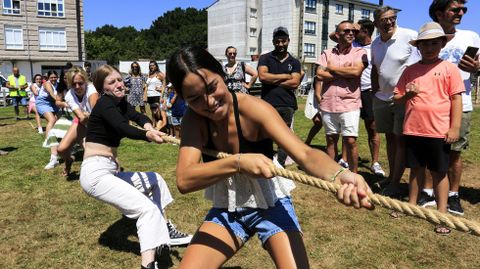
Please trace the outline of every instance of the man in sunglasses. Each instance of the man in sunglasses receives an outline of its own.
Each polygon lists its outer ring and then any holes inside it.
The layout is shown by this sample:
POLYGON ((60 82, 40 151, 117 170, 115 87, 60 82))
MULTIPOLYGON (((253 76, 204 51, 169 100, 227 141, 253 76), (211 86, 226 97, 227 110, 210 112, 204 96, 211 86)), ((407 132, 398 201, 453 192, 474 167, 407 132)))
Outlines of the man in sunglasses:
POLYGON ((372 92, 375 93, 373 100, 373 106, 376 129, 378 133, 385 133, 387 145, 387 152, 389 167, 389 176, 384 183, 390 183, 382 192, 383 195, 399 198, 401 196, 399 184, 405 169, 405 144, 403 136, 403 122, 405 110, 404 104, 394 104, 393 99, 393 91, 401 75, 406 67, 420 60, 420 55, 415 47, 408 42, 417 38, 417 32, 409 29, 398 27, 396 10, 389 6, 383 6, 374 11, 374 23, 380 35, 373 41, 371 47, 372 61, 371 83, 372 81, 372 92))
MULTIPOLYGON (((448 175, 450 186, 448 201, 448 211, 453 214, 464 215, 464 211, 460 203, 459 194, 459 188, 463 167, 462 165, 461 152, 469 147, 469 137, 471 122, 471 113, 473 109, 471 94, 471 89, 470 74, 478 72, 480 66, 478 53, 472 57, 465 55, 466 48, 470 46, 480 48, 480 38, 478 34, 472 31, 455 29, 460 24, 463 16, 467 13, 466 1, 462 0, 434 0, 430 6, 429 10, 429 14, 432 19, 440 24, 446 34, 455 34, 454 38, 441 50, 439 57, 444 60, 457 64, 464 82, 466 92, 462 92, 462 97, 463 109, 459 140, 451 145, 449 170, 448 175)), ((424 188, 420 195, 419 204, 426 204, 431 201, 430 205, 435 205, 432 191, 433 185, 430 177, 427 177, 424 188)))
POLYGON ((363 48, 353 47, 352 44, 358 31, 354 26, 352 21, 342 21, 337 27, 335 34, 338 44, 334 48, 323 51, 317 62, 318 67, 316 72, 316 76, 318 80, 323 82, 322 91, 322 99, 319 105, 322 115, 322 119, 326 134, 327 146, 327 154, 334 160, 337 155, 337 145, 340 134, 343 139, 343 144, 347 150, 347 158, 350 170, 356 173, 358 169, 358 149, 356 141, 358 133, 361 103, 360 94, 360 78, 363 71, 368 65, 368 60, 366 52, 363 48))

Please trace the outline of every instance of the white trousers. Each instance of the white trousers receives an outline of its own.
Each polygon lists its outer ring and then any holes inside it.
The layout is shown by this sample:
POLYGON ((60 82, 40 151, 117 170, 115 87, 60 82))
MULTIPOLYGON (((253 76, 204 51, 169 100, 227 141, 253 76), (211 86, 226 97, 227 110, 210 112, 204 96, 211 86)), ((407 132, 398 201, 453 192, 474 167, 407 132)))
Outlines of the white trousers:
POLYGON ((117 172, 117 164, 113 159, 102 156, 93 156, 86 159, 82 162, 80 174, 80 183, 84 191, 89 195, 99 200, 114 206, 129 218, 138 219, 136 223, 141 252, 169 243, 169 233, 163 213, 164 207, 173 201, 172 197, 164 179, 158 173, 152 172, 117 172))

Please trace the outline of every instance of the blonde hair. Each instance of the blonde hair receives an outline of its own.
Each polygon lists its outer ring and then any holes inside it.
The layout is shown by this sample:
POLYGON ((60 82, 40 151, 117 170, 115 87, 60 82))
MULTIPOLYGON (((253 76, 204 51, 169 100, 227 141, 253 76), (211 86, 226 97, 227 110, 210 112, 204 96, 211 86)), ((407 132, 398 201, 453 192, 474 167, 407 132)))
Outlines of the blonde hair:
POLYGON ((107 64, 101 66, 93 73, 92 77, 92 81, 98 93, 103 94, 103 87, 105 78, 114 72, 119 72, 117 73, 121 74, 119 70, 116 68, 107 64))
POLYGON ((86 72, 82 67, 78 66, 74 66, 68 70, 66 74, 68 87, 71 88, 73 88, 73 82, 74 78, 76 75, 80 75, 85 82, 86 83, 87 83, 89 82, 88 78, 88 74, 86 72))

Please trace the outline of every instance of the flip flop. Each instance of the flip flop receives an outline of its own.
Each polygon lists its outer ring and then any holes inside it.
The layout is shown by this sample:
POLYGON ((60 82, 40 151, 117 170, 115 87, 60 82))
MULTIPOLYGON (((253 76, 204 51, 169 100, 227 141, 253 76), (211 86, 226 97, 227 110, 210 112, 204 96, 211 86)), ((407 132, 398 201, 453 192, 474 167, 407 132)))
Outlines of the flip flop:
POLYGON ((434 231, 438 234, 444 236, 446 236, 450 234, 451 233, 451 229, 445 226, 441 225, 436 225, 434 231))

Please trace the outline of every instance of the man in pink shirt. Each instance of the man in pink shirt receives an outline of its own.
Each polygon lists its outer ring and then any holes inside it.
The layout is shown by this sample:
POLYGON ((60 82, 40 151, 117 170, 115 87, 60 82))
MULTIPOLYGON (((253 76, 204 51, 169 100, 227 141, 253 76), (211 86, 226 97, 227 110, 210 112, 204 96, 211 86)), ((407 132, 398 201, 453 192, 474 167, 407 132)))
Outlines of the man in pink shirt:
POLYGON ((363 71, 368 65, 368 61, 366 51, 361 48, 356 48, 352 46, 356 31, 352 21, 342 21, 337 27, 335 34, 339 44, 334 48, 323 51, 317 62, 318 66, 316 73, 317 78, 323 82, 322 95, 322 99, 320 103, 320 109, 322 114, 322 118, 325 128, 327 144, 327 153, 333 160, 337 155, 337 145, 340 133, 342 135, 344 144, 347 148, 347 157, 350 169, 354 172, 357 172, 358 166, 358 150, 356 142, 358 135, 359 120, 361 104, 360 93, 360 78, 363 71))

